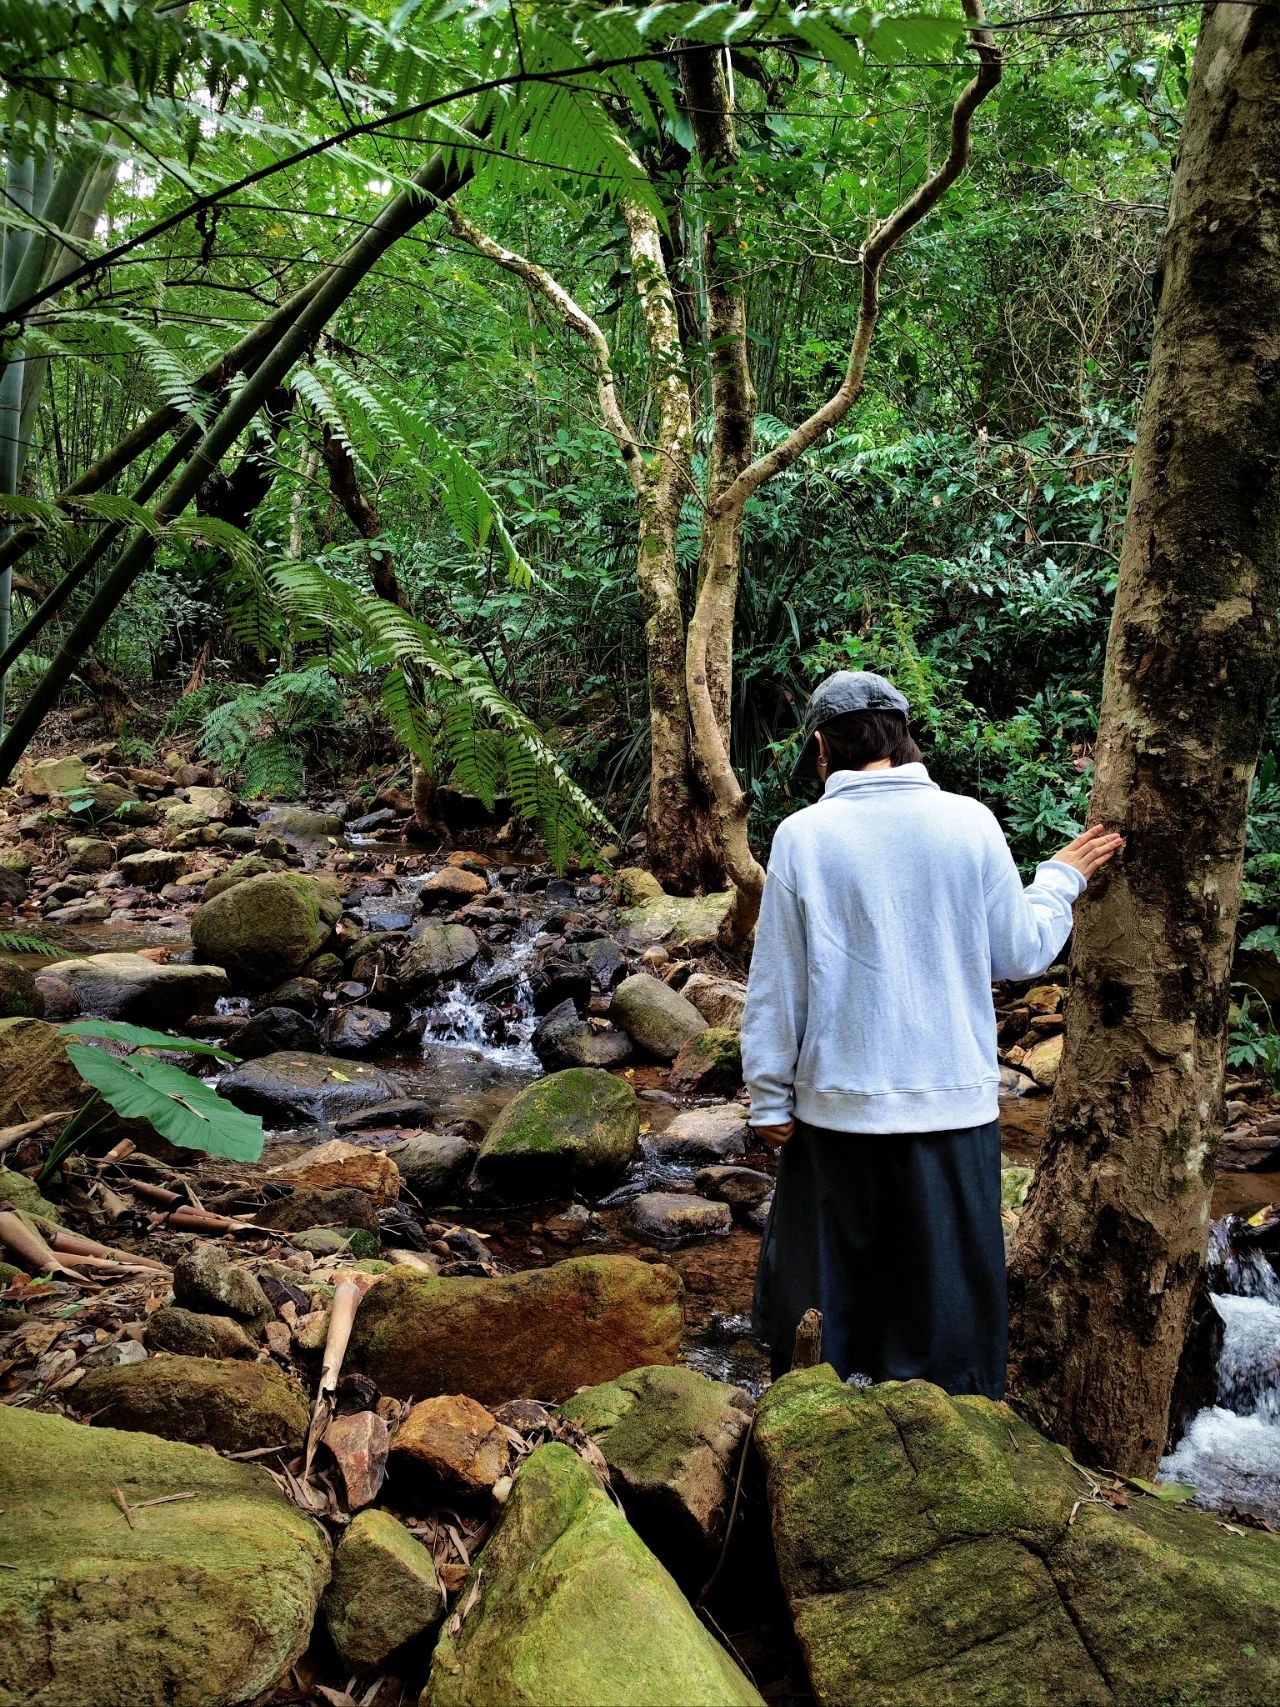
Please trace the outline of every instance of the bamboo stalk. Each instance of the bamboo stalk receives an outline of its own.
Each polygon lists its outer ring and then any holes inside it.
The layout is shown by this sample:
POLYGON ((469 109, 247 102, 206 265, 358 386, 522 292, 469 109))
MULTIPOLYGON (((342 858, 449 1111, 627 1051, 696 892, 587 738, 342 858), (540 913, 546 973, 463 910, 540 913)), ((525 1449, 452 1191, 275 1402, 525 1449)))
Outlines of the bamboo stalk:
POLYGON ((37 1273, 56 1273, 77 1283, 92 1286, 96 1284, 77 1269, 62 1262, 42 1237, 29 1226, 16 1212, 0 1210, 0 1243, 37 1273))

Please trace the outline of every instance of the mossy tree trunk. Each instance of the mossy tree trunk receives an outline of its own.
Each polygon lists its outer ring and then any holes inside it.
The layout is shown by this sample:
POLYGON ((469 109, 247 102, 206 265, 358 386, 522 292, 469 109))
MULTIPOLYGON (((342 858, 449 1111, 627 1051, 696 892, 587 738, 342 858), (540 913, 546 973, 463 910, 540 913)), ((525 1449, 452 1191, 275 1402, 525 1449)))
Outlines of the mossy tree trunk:
POLYGON ((1280 9, 1222 4, 1207 8, 1196 57, 1163 256, 1163 276, 1105 672, 1091 819, 1125 831, 1123 859, 1081 908, 1075 941, 1065 1047, 1040 1166, 1015 1239, 1011 1273, 1013 1382, 1049 1432, 1082 1458, 1127 1472, 1150 1473, 1164 1447, 1172 1389, 1207 1240, 1216 1148, 1222 1125, 1226 1029, 1248 797, 1274 679, 1280 569, 1280 9))

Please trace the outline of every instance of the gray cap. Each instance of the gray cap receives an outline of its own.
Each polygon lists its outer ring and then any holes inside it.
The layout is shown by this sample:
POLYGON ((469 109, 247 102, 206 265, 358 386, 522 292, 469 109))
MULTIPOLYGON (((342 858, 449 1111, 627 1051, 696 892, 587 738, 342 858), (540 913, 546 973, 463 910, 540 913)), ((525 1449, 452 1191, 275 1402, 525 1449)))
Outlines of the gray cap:
POLYGON ((813 735, 820 726, 836 718, 850 713, 872 711, 890 711, 909 717, 909 705, 904 695, 885 678, 870 671, 838 671, 821 682, 810 697, 804 720, 804 739, 796 768, 801 769, 812 759, 814 750, 813 735))

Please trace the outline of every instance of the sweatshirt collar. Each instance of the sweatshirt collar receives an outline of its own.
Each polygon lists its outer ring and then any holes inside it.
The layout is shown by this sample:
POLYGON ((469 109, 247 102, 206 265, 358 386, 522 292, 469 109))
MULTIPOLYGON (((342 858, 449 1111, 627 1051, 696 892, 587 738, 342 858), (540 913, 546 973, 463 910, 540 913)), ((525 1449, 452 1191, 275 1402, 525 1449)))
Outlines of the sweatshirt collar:
POLYGON ((919 761, 885 769, 856 771, 842 770, 830 776, 825 786, 822 799, 849 798, 872 791, 909 787, 938 789, 938 785, 932 781, 924 764, 919 761))

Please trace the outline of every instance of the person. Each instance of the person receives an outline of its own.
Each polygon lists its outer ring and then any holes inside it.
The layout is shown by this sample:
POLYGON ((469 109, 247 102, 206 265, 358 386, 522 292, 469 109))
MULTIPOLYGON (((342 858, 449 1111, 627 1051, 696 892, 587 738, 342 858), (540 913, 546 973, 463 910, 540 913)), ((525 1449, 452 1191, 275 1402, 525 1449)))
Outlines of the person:
POLYGON ((756 1333, 770 1345, 775 1377, 790 1367, 797 1324, 810 1307, 821 1311, 822 1355, 845 1380, 928 1379, 953 1392, 1003 1396, 1008 1314, 1000 1194, 999 1070, 991 981, 1037 976, 1055 960, 1070 934, 1073 904, 1122 842, 1096 825, 1040 865, 1025 888, 995 816, 976 800, 944 792, 932 781, 910 734, 908 701, 888 680, 874 673, 841 671, 819 684, 807 709, 802 760, 810 756, 825 787, 821 799, 784 820, 773 841, 749 977, 741 1051, 753 1129, 782 1154, 760 1256, 753 1315, 756 1333))

